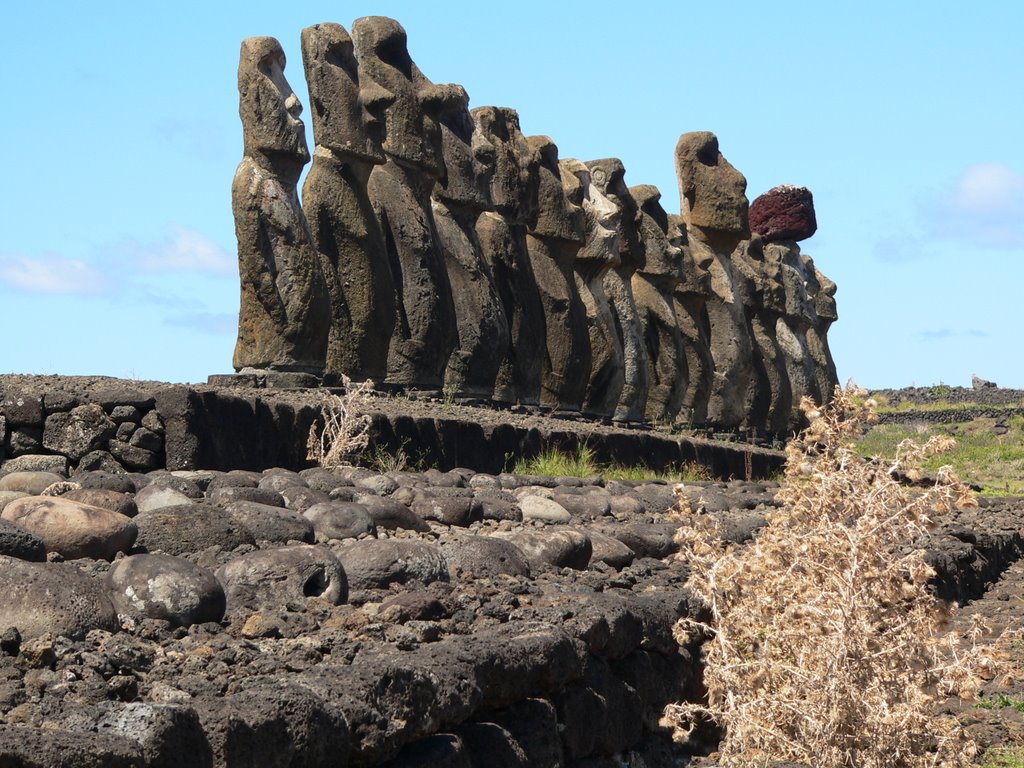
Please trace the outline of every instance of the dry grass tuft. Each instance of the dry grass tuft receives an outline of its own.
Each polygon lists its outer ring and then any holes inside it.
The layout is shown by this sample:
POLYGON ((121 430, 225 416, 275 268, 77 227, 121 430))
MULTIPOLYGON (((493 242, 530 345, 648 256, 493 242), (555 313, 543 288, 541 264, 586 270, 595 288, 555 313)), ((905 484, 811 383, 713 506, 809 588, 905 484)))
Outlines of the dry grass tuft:
POLYGON ((905 488, 893 479, 897 472, 911 473, 922 457, 950 448, 947 440, 932 440, 920 447, 906 440, 889 466, 868 463, 854 452, 853 444, 872 414, 873 403, 854 400, 860 393, 848 385, 826 408, 802 403, 811 426, 787 447, 787 464, 780 497, 785 505, 769 515, 769 523, 754 542, 740 548, 722 543, 714 518, 680 509, 688 524, 679 530, 682 555, 693 569, 690 585, 711 608, 710 626, 683 619, 675 629, 680 641, 705 636, 707 704, 677 704, 667 707, 665 719, 684 741, 702 719, 712 719, 725 728, 720 754, 722 766, 762 765, 771 760, 793 761, 822 768, 909 768, 970 765, 978 749, 953 719, 933 718, 934 704, 952 693, 972 698, 980 683, 976 661, 963 655, 961 638, 945 630, 949 612, 927 590, 932 571, 912 545, 953 505, 975 503, 968 489, 946 467, 938 472, 939 484, 923 493, 905 488))
POLYGON ((368 380, 354 385, 347 377, 342 377, 346 392, 342 395, 327 393, 321 394, 321 417, 311 425, 307 443, 307 458, 325 468, 342 466, 365 451, 369 444, 370 417, 366 413, 369 395, 373 389, 373 382, 368 380))

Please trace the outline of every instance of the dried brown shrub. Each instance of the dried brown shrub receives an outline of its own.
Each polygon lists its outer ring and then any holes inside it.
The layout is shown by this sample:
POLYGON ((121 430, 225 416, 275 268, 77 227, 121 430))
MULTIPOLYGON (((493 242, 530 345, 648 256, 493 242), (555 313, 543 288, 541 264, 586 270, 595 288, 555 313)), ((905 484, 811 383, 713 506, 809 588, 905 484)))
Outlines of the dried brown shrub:
POLYGON ((307 442, 307 458, 325 468, 343 466, 367 449, 369 443, 370 418, 366 413, 369 396, 373 389, 373 382, 368 380, 354 385, 347 377, 343 377, 344 394, 322 393, 321 398, 321 417, 311 425, 307 442))
POLYGON ((708 605, 712 618, 708 625, 684 619, 675 628, 681 642, 705 636, 707 703, 669 705, 665 718, 683 741, 701 719, 710 718, 725 728, 720 750, 721 766, 765 765, 770 760, 796 761, 810 766, 876 768, 970 765, 977 748, 953 720, 933 717, 935 703, 951 693, 972 696, 978 684, 977 669, 957 636, 944 630, 949 613, 926 587, 933 572, 913 545, 954 504, 974 504, 970 491, 946 468, 940 471, 937 484, 924 492, 908 489, 893 479, 900 472, 913 476, 916 462, 927 454, 950 448, 948 441, 934 440, 923 446, 902 443, 897 461, 885 468, 857 457, 851 446, 874 410, 852 386, 837 390, 832 404, 820 409, 804 399, 810 427, 787 447, 787 464, 780 497, 784 506, 768 515, 768 524, 753 543, 740 547, 723 543, 713 517, 680 510, 687 523, 679 531, 681 554, 693 568, 690 585, 708 605))

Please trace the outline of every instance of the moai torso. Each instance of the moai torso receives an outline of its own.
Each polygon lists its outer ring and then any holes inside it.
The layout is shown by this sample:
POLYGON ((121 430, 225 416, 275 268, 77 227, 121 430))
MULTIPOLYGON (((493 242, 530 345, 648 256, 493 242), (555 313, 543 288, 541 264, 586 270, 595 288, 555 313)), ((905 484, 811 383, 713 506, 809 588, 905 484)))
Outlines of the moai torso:
POLYGON ((440 392, 445 368, 457 341, 454 304, 443 258, 437 238, 431 203, 432 188, 444 172, 441 148, 441 132, 436 119, 443 102, 443 91, 426 79, 408 56, 405 30, 394 20, 384 17, 363 17, 353 23, 352 34, 361 79, 389 92, 394 98, 385 111, 385 136, 382 147, 388 161, 373 168, 368 183, 369 197, 378 218, 396 288, 396 320, 388 353, 387 382, 400 387, 440 392))
POLYGON ((520 129, 518 115, 514 110, 488 106, 475 109, 471 112, 479 141, 490 144, 490 152, 481 153, 485 159, 490 158, 494 169, 491 175, 490 196, 494 211, 485 212, 478 218, 476 226, 484 259, 491 271, 509 329, 511 338, 497 372, 492 399, 499 403, 535 406, 539 404, 546 331, 543 304, 528 252, 527 229, 536 221, 539 189, 539 157, 530 148, 520 129))
POLYGON ((808 277, 807 284, 815 312, 815 320, 807 331, 807 344, 809 353, 815 364, 815 373, 819 395, 823 401, 830 401, 839 383, 836 367, 828 345, 827 334, 830 327, 838 318, 835 296, 837 285, 817 269, 810 256, 802 253, 801 258, 805 273, 808 277))
POLYGON ((821 397, 815 372, 815 364, 808 347, 807 332, 814 322, 815 315, 812 301, 807 292, 807 284, 798 245, 792 241, 771 243, 765 246, 766 259, 777 263, 784 288, 785 309, 777 321, 777 338, 784 357, 792 395, 793 406, 790 418, 790 429, 799 428, 804 424, 804 418, 799 406, 803 397, 809 397, 816 403, 820 402, 821 397))
POLYGON ((580 184, 586 226, 585 243, 578 253, 574 265, 577 288, 585 308, 591 352, 591 369, 582 409, 585 414, 602 418, 612 417, 619 402, 624 384, 623 351, 609 301, 605 293, 604 280, 609 270, 619 263, 620 210, 592 182, 590 171, 581 161, 571 159, 561 161, 562 173, 574 175, 580 184))
POLYGON ((682 134, 676 148, 676 165, 679 182, 682 216, 686 222, 690 246, 696 259, 709 261, 711 291, 706 304, 710 328, 710 346, 715 368, 712 390, 708 405, 708 423, 725 428, 738 428, 744 423, 747 409, 747 392, 753 372, 751 338, 732 260, 732 254, 742 241, 749 237, 745 178, 720 153, 716 136, 707 132, 682 134))
POLYGON ((361 84, 351 38, 340 24, 320 24, 303 29, 301 40, 316 143, 312 165, 303 186, 303 205, 319 255, 332 310, 326 365, 326 374, 345 375, 356 381, 371 379, 382 383, 387 373, 387 354, 395 322, 395 288, 380 227, 366 189, 371 170, 386 161, 382 149, 384 111, 394 97, 371 81, 361 84))
POLYGON ((638 232, 640 212, 624 181, 625 170, 620 160, 611 158, 586 162, 591 172, 592 183, 616 205, 620 211, 619 224, 620 262, 606 273, 603 282, 606 295, 609 301, 617 333, 622 342, 624 385, 613 417, 616 421, 637 423, 644 421, 649 383, 648 356, 642 327, 633 294, 632 278, 640 258, 640 244, 638 232))
POLYGON ((688 382, 683 396, 679 421, 690 426, 703 426, 707 420, 707 408, 714 379, 714 363, 710 349, 710 325, 706 308, 707 298, 710 292, 709 260, 697 261, 689 245, 685 223, 680 215, 669 214, 669 241, 680 250, 682 262, 682 280, 677 284, 673 294, 673 304, 687 364, 688 382))
POLYGON ((444 255, 456 313, 458 344, 448 361, 445 376, 445 388, 459 398, 489 399, 493 392, 498 371, 509 347, 509 327, 491 270, 485 259, 476 229, 477 220, 490 205, 490 177, 494 169, 488 157, 490 146, 476 131, 468 109, 469 98, 460 86, 452 89, 440 116, 446 172, 445 182, 434 187, 433 211, 439 240, 444 255))
POLYGON ((650 184, 630 187, 630 192, 641 210, 640 236, 642 259, 632 278, 633 293, 643 329, 648 354, 649 388, 646 410, 647 420, 653 423, 672 425, 681 409, 689 378, 682 338, 673 307, 673 293, 682 278, 682 253, 668 241, 668 216, 660 204, 660 192, 650 184))
POLYGON ((245 146, 244 157, 235 174, 232 186, 232 200, 238 248, 241 294, 238 337, 232 362, 237 371, 246 368, 323 373, 329 329, 329 307, 317 257, 296 191, 299 174, 309 158, 302 121, 298 119, 302 107, 284 77, 285 55, 275 38, 257 37, 242 41, 238 81, 245 146))
MULTIPOLYGON (((585 226, 582 208, 570 199, 564 185, 555 144, 547 137, 529 137, 530 146, 540 157, 540 176, 537 221, 527 233, 528 254, 539 289, 544 312, 546 353, 542 360, 541 405, 563 411, 581 411, 590 372, 590 346, 585 309, 577 288, 574 270, 576 256, 584 242, 585 226)), ((578 188, 578 181, 573 177, 570 181, 578 188)))

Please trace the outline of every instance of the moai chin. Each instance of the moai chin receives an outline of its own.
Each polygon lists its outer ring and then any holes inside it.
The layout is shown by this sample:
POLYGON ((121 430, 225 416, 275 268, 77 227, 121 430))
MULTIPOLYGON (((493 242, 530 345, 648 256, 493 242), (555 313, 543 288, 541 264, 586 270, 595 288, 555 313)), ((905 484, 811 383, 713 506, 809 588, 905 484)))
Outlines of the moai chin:
POLYGON ((428 81, 408 55, 406 32, 399 23, 387 17, 364 17, 353 22, 352 33, 361 82, 376 85, 395 97, 385 110, 385 134, 382 146, 387 162, 374 167, 368 182, 368 192, 383 234, 396 290, 396 321, 388 353, 387 382, 398 387, 440 392, 447 361, 457 342, 454 305, 444 259, 439 246, 431 204, 432 187, 444 176, 440 129, 437 118, 445 98, 445 90, 428 81))
POLYGON ((518 115, 514 109, 486 106, 472 110, 476 137, 491 148, 477 154, 479 160, 494 165, 490 178, 490 197, 494 210, 485 212, 478 218, 476 227, 485 261, 490 268, 509 328, 510 342, 497 372, 492 399, 499 403, 535 406, 539 404, 544 346, 541 342, 546 334, 544 312, 536 277, 528 254, 527 229, 536 221, 539 189, 539 156, 530 147, 520 128, 518 115))
POLYGON ((527 140, 540 159, 537 223, 527 233, 528 252, 543 303, 546 331, 546 355, 543 359, 541 405, 561 411, 580 411, 589 379, 591 354, 586 312, 576 284, 574 268, 576 257, 585 241, 585 221, 582 206, 582 191, 576 177, 564 178, 559 164, 557 145, 547 136, 532 136, 527 140))
POLYGON ((633 295, 644 332, 648 355, 649 389, 646 410, 647 421, 671 425, 680 412, 689 377, 681 334, 674 310, 673 292, 682 279, 682 252, 668 240, 668 215, 660 204, 661 192, 653 185, 640 185, 629 188, 641 211, 640 237, 642 258, 632 278, 633 295))
POLYGON ((316 253, 295 187, 309 157, 299 103, 284 74, 286 59, 278 40, 270 37, 252 37, 242 41, 238 71, 239 111, 243 126, 244 156, 233 179, 232 200, 238 248, 241 294, 238 337, 233 362, 235 369, 268 369, 323 374, 330 322, 329 305, 316 253))
POLYGON ((490 193, 491 179, 494 173, 494 148, 476 129, 468 108, 469 97, 461 86, 447 88, 447 98, 440 114, 445 179, 433 189, 433 210, 440 246, 443 251, 454 300, 459 343, 448 361, 445 376, 445 390, 460 398, 489 399, 493 393, 499 368, 507 353, 510 341, 508 322, 491 270, 485 259, 476 228, 478 217, 491 206, 490 193))
POLYGON ((330 300, 331 320, 325 372, 334 376, 345 375, 356 381, 371 379, 382 383, 387 373, 387 353, 396 318, 396 292, 382 232, 366 188, 372 169, 386 161, 382 148, 385 112, 395 96, 371 80, 361 81, 351 37, 341 24, 325 23, 304 28, 301 35, 303 60, 309 92, 316 149, 303 189, 303 206, 320 259, 330 300))
POLYGON ((619 208, 619 263, 606 273, 603 281, 617 331, 623 347, 623 362, 624 384, 613 418, 621 422, 639 423, 644 421, 649 387, 648 355, 642 327, 632 290, 632 277, 641 259, 641 246, 639 236, 640 211, 624 182, 625 169, 621 161, 615 158, 586 161, 594 185, 619 208))
POLYGON ((680 420, 691 426, 704 426, 707 421, 707 408, 713 384, 714 364, 710 349, 711 329, 706 307, 706 302, 711 290, 709 268, 713 259, 708 255, 698 261, 690 247, 684 219, 678 214, 668 214, 668 240, 680 251, 682 278, 673 291, 673 303, 687 364, 688 380, 681 404, 680 420))
POLYGON ((624 375, 622 342, 617 329, 609 300, 605 292, 604 282, 607 271, 620 264, 620 209, 592 181, 590 169, 577 159, 567 159, 560 162, 563 178, 569 173, 578 180, 582 194, 582 206, 586 222, 585 243, 578 253, 574 265, 577 287, 585 308, 591 351, 591 370, 582 409, 585 414, 602 418, 613 417, 625 383, 624 375))
POLYGON ((690 246, 697 259, 711 259, 711 293, 706 304, 711 330, 711 350, 715 365, 714 382, 708 406, 708 421, 723 428, 739 428, 746 420, 747 390, 753 374, 752 360, 753 348, 742 299, 732 261, 732 254, 749 235, 744 177, 727 161, 719 150, 717 138, 710 131, 682 134, 676 148, 676 167, 680 190, 681 214, 686 222, 690 246))

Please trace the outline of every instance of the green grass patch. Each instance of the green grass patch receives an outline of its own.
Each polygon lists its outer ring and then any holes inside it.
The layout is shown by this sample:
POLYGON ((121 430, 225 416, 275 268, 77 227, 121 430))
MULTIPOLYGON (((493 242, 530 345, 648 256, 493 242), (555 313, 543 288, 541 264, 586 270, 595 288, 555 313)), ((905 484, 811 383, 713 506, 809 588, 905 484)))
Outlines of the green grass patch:
POLYGON ((1024 768, 1024 748, 1016 747, 992 747, 987 750, 982 757, 981 768, 1024 768))
POLYGON ((1018 699, 998 692, 995 696, 987 697, 982 697, 975 706, 980 709, 996 709, 1011 708, 1021 713, 1024 713, 1024 700, 1018 699))
POLYGON ((1007 434, 997 435, 994 430, 997 421, 990 417, 982 417, 956 425, 955 429, 948 425, 919 424, 915 425, 876 425, 859 442, 857 449, 862 456, 893 460, 899 442, 907 438, 922 442, 935 435, 952 435, 957 441, 957 447, 949 453, 931 457, 921 467, 930 474, 949 463, 963 480, 982 487, 984 493, 999 495, 1024 495, 1024 416, 1012 416, 1006 422, 1008 429, 1007 434))
POLYGON ((514 474, 577 477, 581 478, 601 476, 608 480, 631 480, 635 481, 660 479, 672 482, 690 482, 714 479, 709 470, 701 465, 686 463, 668 472, 659 473, 641 465, 631 466, 611 465, 603 464, 597 461, 593 449, 586 445, 581 445, 573 453, 556 448, 548 448, 532 459, 518 459, 512 470, 514 474))

